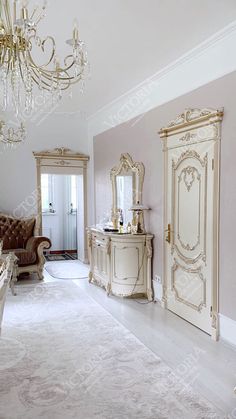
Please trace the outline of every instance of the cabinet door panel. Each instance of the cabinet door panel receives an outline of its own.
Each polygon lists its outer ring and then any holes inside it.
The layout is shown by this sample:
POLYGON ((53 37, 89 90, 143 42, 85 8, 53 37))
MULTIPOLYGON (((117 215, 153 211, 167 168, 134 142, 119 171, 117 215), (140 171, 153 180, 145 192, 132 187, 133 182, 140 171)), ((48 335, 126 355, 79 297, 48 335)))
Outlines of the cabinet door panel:
POLYGON ((92 247, 92 259, 93 273, 96 279, 100 282, 105 285, 108 283, 109 279, 109 256, 107 252, 107 242, 98 238, 95 237, 92 247))
POLYGON ((103 276, 107 277, 108 275, 108 260, 107 249, 103 247, 100 247, 100 255, 101 261, 100 266, 100 270, 103 276))
POLYGON ((144 283, 143 266, 145 254, 145 246, 139 243, 133 243, 128 245, 124 244, 114 244, 112 247, 112 258, 113 280, 113 284, 126 285, 133 285, 137 282, 138 285, 143 285, 144 283))
POLYGON ((94 271, 98 271, 99 270, 98 265, 99 265, 98 258, 98 250, 95 244, 93 244, 92 251, 92 263, 94 271))

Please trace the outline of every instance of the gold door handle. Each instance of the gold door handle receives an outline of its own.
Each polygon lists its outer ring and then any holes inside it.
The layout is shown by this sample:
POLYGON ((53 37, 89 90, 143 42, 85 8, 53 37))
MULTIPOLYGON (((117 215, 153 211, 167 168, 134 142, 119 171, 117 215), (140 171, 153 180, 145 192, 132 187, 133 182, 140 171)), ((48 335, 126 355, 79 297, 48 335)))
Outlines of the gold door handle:
POLYGON ((167 241, 170 245, 171 241, 171 224, 168 224, 168 227, 166 231, 164 232, 168 233, 166 235, 166 243, 167 241))

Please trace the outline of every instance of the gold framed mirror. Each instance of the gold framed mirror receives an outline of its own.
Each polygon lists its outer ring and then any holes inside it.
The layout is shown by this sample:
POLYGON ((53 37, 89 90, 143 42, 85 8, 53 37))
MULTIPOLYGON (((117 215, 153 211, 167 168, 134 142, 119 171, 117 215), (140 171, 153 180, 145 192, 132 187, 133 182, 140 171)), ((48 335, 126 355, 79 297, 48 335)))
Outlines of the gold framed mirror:
POLYGON ((142 204, 143 187, 145 172, 145 168, 142 162, 134 162, 131 156, 127 153, 121 155, 119 165, 114 167, 111 171, 110 174, 112 185, 112 198, 113 202, 112 205, 113 219, 118 218, 118 214, 119 210, 122 210, 124 219, 124 224, 128 225, 127 224, 132 222, 133 216, 132 212, 130 210, 132 206, 138 204, 136 203, 142 204))

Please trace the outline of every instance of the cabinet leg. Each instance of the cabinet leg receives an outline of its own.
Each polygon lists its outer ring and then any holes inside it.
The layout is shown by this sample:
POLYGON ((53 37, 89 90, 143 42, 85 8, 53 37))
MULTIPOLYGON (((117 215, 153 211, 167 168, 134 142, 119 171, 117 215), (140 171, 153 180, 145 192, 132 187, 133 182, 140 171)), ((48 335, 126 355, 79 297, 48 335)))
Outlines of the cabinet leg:
POLYGON ((111 294, 111 284, 108 284, 106 289, 107 295, 108 296, 112 295, 111 294))
POLYGON ((148 291, 147 289, 147 297, 149 302, 153 301, 153 292, 150 288, 148 291))
POLYGON ((17 276, 18 274, 17 264, 16 263, 13 269, 12 276, 10 284, 11 291, 13 296, 16 296, 17 295, 15 289, 15 283, 17 282, 18 278, 17 276))
POLYGON ((165 298, 162 298, 161 302, 161 306, 163 309, 167 309, 167 302, 165 298))

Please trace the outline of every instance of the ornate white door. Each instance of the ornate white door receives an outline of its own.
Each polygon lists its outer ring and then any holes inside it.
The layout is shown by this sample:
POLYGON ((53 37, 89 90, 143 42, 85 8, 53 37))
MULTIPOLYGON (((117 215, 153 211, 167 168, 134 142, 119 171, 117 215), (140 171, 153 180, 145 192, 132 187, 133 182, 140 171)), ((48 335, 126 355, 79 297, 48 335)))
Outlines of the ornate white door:
POLYGON ((218 203, 219 177, 218 173, 220 129, 220 122, 222 118, 222 112, 207 110, 188 110, 179 117, 166 129, 161 131, 161 135, 164 139, 165 163, 165 223, 164 290, 164 301, 167 308, 206 332, 212 335, 216 340, 218 332, 218 279, 218 203))

